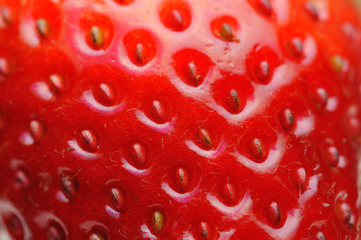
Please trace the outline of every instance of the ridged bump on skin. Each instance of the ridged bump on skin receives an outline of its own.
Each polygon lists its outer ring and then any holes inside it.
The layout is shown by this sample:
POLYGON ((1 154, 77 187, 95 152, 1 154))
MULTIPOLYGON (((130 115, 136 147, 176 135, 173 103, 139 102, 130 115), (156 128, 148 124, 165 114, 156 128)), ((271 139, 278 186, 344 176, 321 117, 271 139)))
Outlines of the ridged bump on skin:
POLYGON ((358 161, 361 145, 361 28, 358 14, 350 0, 71 0, 0 0, 0 240, 120 240, 133 239, 162 240, 266 240, 316 239, 321 240, 357 240, 361 231, 361 194, 358 188, 358 161))

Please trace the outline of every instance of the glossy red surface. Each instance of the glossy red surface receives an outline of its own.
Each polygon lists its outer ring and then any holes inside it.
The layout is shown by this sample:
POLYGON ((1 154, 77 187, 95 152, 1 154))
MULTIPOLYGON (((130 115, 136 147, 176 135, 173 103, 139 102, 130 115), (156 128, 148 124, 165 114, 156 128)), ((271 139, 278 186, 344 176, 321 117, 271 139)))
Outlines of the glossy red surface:
POLYGON ((348 1, 220 0, 57 0, 0 0, 0 226, 2 233, 14 239, 58 240, 163 239, 167 240, 216 239, 222 240, 255 239, 358 239, 361 226, 361 199, 358 184, 358 161, 361 139, 361 100, 360 95, 361 31, 355 7, 348 1))

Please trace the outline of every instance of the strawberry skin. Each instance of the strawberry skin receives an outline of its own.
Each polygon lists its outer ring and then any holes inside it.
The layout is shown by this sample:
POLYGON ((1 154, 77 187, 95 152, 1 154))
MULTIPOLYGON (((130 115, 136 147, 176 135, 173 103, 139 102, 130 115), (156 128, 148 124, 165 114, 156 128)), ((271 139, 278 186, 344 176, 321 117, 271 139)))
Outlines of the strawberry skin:
POLYGON ((361 194, 358 177, 361 136, 361 31, 358 14, 352 1, 301 0, 43 0, 0 0, 0 239, 101 240, 119 239, 214 240, 314 239, 323 240, 360 239, 361 217, 361 194))

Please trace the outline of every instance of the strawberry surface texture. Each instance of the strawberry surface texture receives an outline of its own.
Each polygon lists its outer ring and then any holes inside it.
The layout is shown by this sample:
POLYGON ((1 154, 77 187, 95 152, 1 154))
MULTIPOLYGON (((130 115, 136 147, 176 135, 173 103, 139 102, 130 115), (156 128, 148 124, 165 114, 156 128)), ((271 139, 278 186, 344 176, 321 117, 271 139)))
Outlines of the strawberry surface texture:
POLYGON ((347 0, 0 0, 0 230, 0 240, 135 240, 139 239, 180 240, 289 240, 293 239, 332 240, 361 239, 361 194, 358 174, 361 138, 361 31, 358 12, 354 3, 347 0))

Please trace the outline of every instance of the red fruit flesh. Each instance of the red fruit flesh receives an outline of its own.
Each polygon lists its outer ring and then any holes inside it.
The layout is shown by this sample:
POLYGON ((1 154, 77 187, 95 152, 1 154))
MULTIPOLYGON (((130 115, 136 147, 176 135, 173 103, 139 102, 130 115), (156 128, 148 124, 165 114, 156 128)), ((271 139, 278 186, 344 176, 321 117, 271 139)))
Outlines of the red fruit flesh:
POLYGON ((181 0, 58 0, 0 0, 0 230, 0 239, 100 240, 121 239, 157 239, 174 240, 209 239, 214 240, 263 239, 358 239, 361 228, 361 198, 358 183, 358 160, 361 141, 361 71, 361 28, 353 4, 349 1, 263 0, 181 0))

